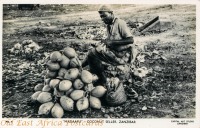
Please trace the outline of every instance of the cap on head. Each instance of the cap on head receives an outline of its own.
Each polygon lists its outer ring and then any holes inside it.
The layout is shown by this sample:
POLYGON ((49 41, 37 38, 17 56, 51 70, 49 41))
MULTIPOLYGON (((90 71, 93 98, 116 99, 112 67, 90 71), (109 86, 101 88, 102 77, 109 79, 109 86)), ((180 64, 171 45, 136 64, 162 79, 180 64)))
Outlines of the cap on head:
POLYGON ((113 12, 113 11, 110 5, 101 5, 99 9, 98 8, 98 12, 113 12))

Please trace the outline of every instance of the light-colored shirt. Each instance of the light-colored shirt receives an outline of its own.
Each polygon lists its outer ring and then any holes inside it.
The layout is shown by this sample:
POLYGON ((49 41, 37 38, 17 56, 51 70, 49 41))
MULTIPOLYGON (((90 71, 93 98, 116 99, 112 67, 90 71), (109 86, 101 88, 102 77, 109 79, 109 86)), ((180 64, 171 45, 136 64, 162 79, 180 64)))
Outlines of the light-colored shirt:
POLYGON ((128 27, 125 21, 121 19, 117 18, 114 18, 112 26, 111 24, 109 29, 109 26, 107 26, 107 38, 110 40, 119 40, 124 39, 128 37, 132 37, 132 35, 129 28, 128 27))
MULTIPOLYGON (((111 25, 109 26, 107 26, 107 39, 112 40, 119 40, 124 39, 128 37, 133 37, 130 31, 130 30, 127 25, 125 21, 121 19, 117 18, 114 18, 114 19, 111 25)), ((114 49, 109 49, 118 57, 122 57, 128 52, 127 50, 119 52, 120 51, 116 51, 116 49, 123 47, 125 47, 122 45, 117 45, 115 46, 117 47, 113 46, 114 49)), ((128 47, 127 48, 133 45, 134 44, 130 44, 125 46, 128 47)))

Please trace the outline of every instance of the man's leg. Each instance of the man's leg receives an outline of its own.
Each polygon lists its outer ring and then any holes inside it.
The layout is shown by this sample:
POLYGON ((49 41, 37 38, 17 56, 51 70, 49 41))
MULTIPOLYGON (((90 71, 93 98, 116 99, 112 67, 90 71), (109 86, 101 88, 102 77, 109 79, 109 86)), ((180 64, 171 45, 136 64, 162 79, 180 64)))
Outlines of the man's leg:
POLYGON ((100 54, 97 53, 95 49, 93 49, 93 50, 89 52, 88 56, 87 61, 89 65, 91 73, 96 74, 99 78, 99 79, 96 83, 96 84, 100 84, 105 85, 106 83, 106 75, 104 69, 104 65, 103 67, 102 61, 103 61, 105 60, 101 60, 100 54))

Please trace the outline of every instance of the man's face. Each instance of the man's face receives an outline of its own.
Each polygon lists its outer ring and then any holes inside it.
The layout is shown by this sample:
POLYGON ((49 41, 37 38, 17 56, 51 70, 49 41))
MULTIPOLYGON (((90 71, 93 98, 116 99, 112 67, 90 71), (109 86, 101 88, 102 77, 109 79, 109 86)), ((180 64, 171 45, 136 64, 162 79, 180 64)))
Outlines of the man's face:
POLYGON ((105 24, 111 24, 113 19, 112 14, 111 12, 99 12, 100 16, 102 20, 105 24))

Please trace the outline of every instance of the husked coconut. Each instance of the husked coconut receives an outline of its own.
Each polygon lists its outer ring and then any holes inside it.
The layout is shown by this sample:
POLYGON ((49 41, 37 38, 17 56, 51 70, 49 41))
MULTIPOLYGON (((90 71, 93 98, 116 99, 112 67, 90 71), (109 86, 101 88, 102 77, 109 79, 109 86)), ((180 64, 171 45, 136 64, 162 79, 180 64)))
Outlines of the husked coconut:
POLYGON ((62 55, 62 60, 60 62, 60 66, 63 68, 68 68, 69 67, 70 59, 64 55, 62 55))
POLYGON ((106 89, 102 86, 96 86, 91 92, 91 94, 92 96, 100 98, 101 97, 106 93, 107 89, 106 89))
POLYGON ((58 76, 62 78, 63 78, 67 71, 65 68, 60 68, 60 70, 58 72, 58 76))
POLYGON ((71 92, 70 97, 75 101, 83 97, 84 97, 84 91, 82 90, 73 90, 75 91, 71 92))
POLYGON ((93 79, 93 75, 88 71, 87 70, 83 70, 81 73, 81 80, 85 83, 87 84, 92 83, 93 79))
POLYGON ((97 109, 100 109, 101 107, 101 101, 97 98, 92 96, 91 95, 89 99, 90 107, 97 109))
POLYGON ((69 47, 65 47, 67 48, 64 48, 63 54, 67 57, 70 58, 74 58, 76 56, 76 52, 73 48, 69 47))
POLYGON ((98 80, 99 79, 97 75, 95 74, 91 74, 93 75, 92 80, 92 82, 94 82, 98 80))
POLYGON ((36 101, 39 95, 42 91, 36 91, 35 93, 31 95, 31 99, 32 101, 36 101))
POLYGON ((62 80, 59 84, 59 90, 62 91, 68 91, 72 86, 72 82, 68 80, 62 80))
POLYGON ((40 84, 42 83, 38 84, 34 87, 34 91, 42 91, 42 89, 44 86, 44 84, 40 84))
POLYGON ((48 102, 43 104, 39 107, 38 114, 48 115, 51 111, 51 110, 54 105, 54 103, 52 102, 48 102))
POLYGON ((47 92, 41 92, 37 98, 37 101, 41 103, 45 103, 51 101, 52 100, 52 96, 51 93, 47 92))
POLYGON ((69 111, 73 111, 74 109, 74 101, 70 98, 66 96, 61 96, 60 101, 60 103, 64 110, 69 111))
POLYGON ((80 89, 84 87, 84 83, 80 80, 82 79, 76 79, 73 84, 73 87, 76 89, 80 89))
POLYGON ((51 71, 57 71, 61 68, 60 67, 59 63, 55 62, 52 62, 50 59, 46 64, 48 69, 51 71))
POLYGON ((63 109, 60 105, 59 103, 56 103, 51 110, 51 113, 52 117, 57 118, 62 118, 64 114, 64 110, 63 109))
POLYGON ((76 68, 72 68, 68 70, 65 74, 64 79, 73 81, 74 80, 78 77, 79 74, 79 70, 76 68))
POLYGON ((62 55, 59 51, 55 51, 51 53, 50 56, 50 60, 53 62, 60 62, 62 59, 62 55))
POLYGON ((84 111, 85 110, 89 107, 89 103, 88 98, 84 97, 80 99, 79 99, 76 104, 77 110, 80 111, 84 111))
POLYGON ((49 82, 49 86, 52 88, 54 88, 58 87, 58 86, 60 82, 60 80, 58 79, 51 79, 50 84, 49 82))
POLYGON ((42 89, 43 92, 49 92, 51 89, 52 88, 48 85, 45 85, 42 89))
POLYGON ((50 78, 55 78, 57 75, 57 71, 52 71, 48 70, 47 73, 47 77, 50 78))

